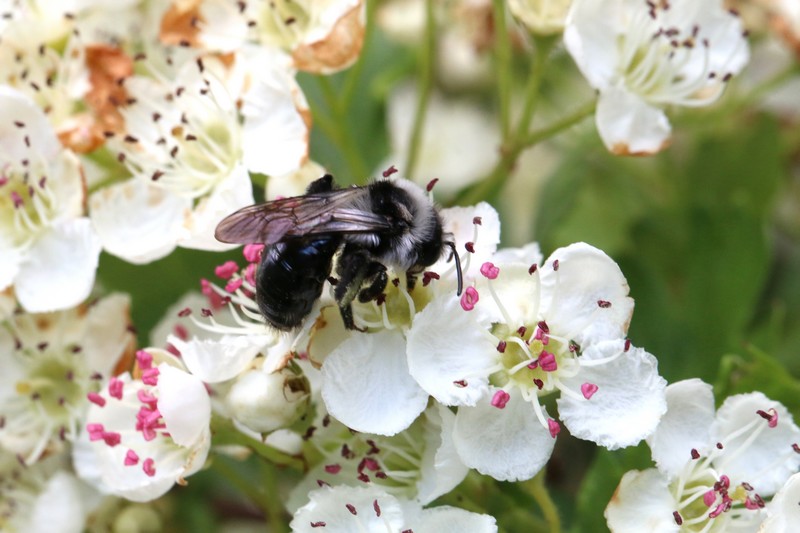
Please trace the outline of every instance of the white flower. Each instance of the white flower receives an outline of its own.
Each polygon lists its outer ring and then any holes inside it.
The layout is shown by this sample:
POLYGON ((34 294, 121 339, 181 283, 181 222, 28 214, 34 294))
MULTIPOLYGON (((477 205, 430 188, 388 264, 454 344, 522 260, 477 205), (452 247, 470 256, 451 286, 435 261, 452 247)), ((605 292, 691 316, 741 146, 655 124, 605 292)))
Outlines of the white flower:
POLYGON ((534 32, 544 35, 555 34, 563 30, 568 11, 571 5, 571 0, 510 0, 508 5, 512 14, 521 21, 530 29, 534 32))
POLYGON ((136 353, 143 378, 135 380, 127 373, 108 381, 90 409, 82 440, 77 443, 73 455, 74 464, 79 475, 102 491, 140 502, 154 499, 164 494, 176 483, 185 483, 184 478, 198 471, 204 464, 210 445, 210 428, 211 405, 207 390, 199 379, 165 362, 153 367, 151 352, 164 358, 168 355, 153 349, 136 353))
MULTIPOLYGON (((634 307, 625 279, 616 264, 599 250, 581 242, 555 251, 543 265, 515 262, 497 265, 486 261, 479 270, 487 280, 468 287, 460 301, 445 297, 437 298, 416 316, 408 339, 409 370, 421 387, 443 404, 459 406, 455 429, 456 448, 467 465, 501 480, 530 479, 545 464, 561 426, 548 416, 539 398, 558 392, 560 417, 573 434, 612 449, 635 444, 653 430, 666 408, 664 397, 665 382, 658 374, 654 357, 623 339, 634 307)), ((537 250, 520 250, 503 254, 508 258, 535 257, 537 250)))
POLYGON ((17 298, 25 309, 33 313, 73 307, 85 299, 93 286, 100 249, 100 244, 88 218, 83 216, 84 187, 79 162, 73 153, 61 148, 44 114, 31 100, 18 91, 5 86, 0 86, 0 230, 0 291, 14 284, 17 298))
POLYGON ((378 486, 397 497, 413 499, 425 505, 456 487, 466 476, 468 469, 460 460, 453 446, 452 432, 455 415, 440 404, 430 408, 400 435, 389 437, 358 432, 353 433, 326 414, 307 432, 306 441, 323 455, 321 461, 308 472, 301 483, 292 490, 287 506, 291 513, 308 501, 308 492, 322 485, 378 486))
POLYGON ((472 533, 489 533, 498 531, 493 517, 469 512, 448 506, 425 509, 415 503, 399 500, 376 486, 358 487, 339 486, 334 488, 326 487, 309 493, 310 502, 296 512, 290 526, 295 533, 324 531, 347 533, 355 531, 374 533, 410 531, 417 533, 440 533, 444 531, 468 531, 472 533))
POLYGON ((65 470, 59 458, 54 457, 30 466, 21 465, 17 457, 0 449, 0 525, 5 533, 41 533, 51 531, 57 531, 61 533, 79 533, 84 531, 87 516, 93 506, 95 495, 72 474, 65 470))
POLYGON ((671 384, 667 390, 668 409, 657 429, 647 440, 658 469, 626 472, 605 513, 610 529, 615 532, 640 531, 643 523, 658 531, 729 531, 737 528, 753 531, 764 518, 764 498, 774 494, 800 466, 797 444, 800 432, 785 407, 757 392, 729 397, 715 414, 713 397, 710 386, 696 379, 671 384))
POLYGON ((238 423, 250 430, 259 433, 268 433, 290 425, 306 412, 310 397, 308 381, 303 377, 286 368, 272 372, 267 372, 260 368, 254 368, 239 375, 229 390, 225 399, 230 416, 238 423))
POLYGON ((29 465, 44 454, 61 450, 65 441, 72 441, 76 438, 91 400, 96 398, 98 380, 108 378, 121 357, 132 348, 134 337, 128 329, 128 298, 121 295, 112 295, 90 306, 86 305, 70 310, 44 314, 17 314, 0 326, 0 351, 3 355, 3 370, 0 374, 0 445, 17 454, 29 465))
POLYGON ((783 486, 777 492, 772 500, 767 506, 767 513, 769 517, 763 522, 758 533, 791 533, 800 521, 800 506, 797 505, 800 500, 800 472, 791 476, 783 486))
MULTIPOLYGON (((429 100, 418 146, 417 164, 413 173, 420 183, 426 183, 435 177, 438 181, 436 191, 449 195, 482 178, 491 170, 497 159, 500 142, 500 132, 494 117, 476 103, 465 100, 447 99, 435 92, 429 100)), ((388 130, 392 154, 386 160, 399 165, 405 164, 410 149, 409 145, 418 98, 416 88, 410 85, 402 85, 390 94, 388 102, 388 130)))
POLYGON ((574 0, 567 20, 564 36, 566 47, 591 85, 600 92, 596 115, 597 129, 607 148, 615 154, 648 154, 657 152, 668 145, 670 134, 669 120, 661 109, 667 105, 700 106, 711 104, 720 96, 728 79, 742 69, 748 60, 748 49, 739 18, 723 8, 721 0, 698 2, 694 0, 676 0, 668 2, 647 2, 643 0, 574 0))
MULTIPOLYGON (((329 413, 346 425, 356 430, 384 435, 393 435, 408 427, 426 407, 429 396, 409 373, 407 359, 409 355, 406 339, 412 335, 416 322, 415 317, 437 294, 445 294, 444 298, 454 298, 456 290, 455 262, 447 263, 447 254, 420 277, 410 290, 403 275, 388 273, 391 280, 380 299, 364 303, 353 301, 352 308, 355 325, 367 329, 368 333, 345 331, 341 320, 335 314, 313 331, 310 346, 310 355, 322 364, 322 397, 329 413), (318 336, 330 342, 317 342, 318 336)), ((499 221, 496 213, 487 203, 474 207, 443 211, 444 231, 454 233, 457 241, 464 234, 469 234, 472 241, 460 241, 458 245, 474 250, 474 254, 466 251, 462 266, 467 271, 471 255, 492 254, 499 240, 499 221)), ((471 279, 468 271, 465 279, 471 279)))
POLYGON ((284 174, 298 169, 307 158, 308 128, 304 115, 307 105, 288 67, 287 59, 276 52, 249 48, 235 56, 230 68, 214 58, 196 58, 181 65, 170 82, 138 76, 128 79, 125 85, 132 102, 121 110, 125 123, 125 133, 112 140, 122 159, 135 176, 131 180, 99 190, 90 200, 91 216, 105 247, 110 252, 131 262, 144 263, 168 255, 176 245, 195 249, 222 250, 232 248, 213 239, 214 228, 221 219, 239 208, 254 203, 248 172, 284 174))

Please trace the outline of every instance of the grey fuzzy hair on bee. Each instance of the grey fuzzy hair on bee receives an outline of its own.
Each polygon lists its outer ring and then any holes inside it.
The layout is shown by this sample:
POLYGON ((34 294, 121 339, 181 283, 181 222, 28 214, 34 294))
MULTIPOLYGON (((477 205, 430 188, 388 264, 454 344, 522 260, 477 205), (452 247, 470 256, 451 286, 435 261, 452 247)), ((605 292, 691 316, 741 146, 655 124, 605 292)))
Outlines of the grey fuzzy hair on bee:
POLYGON ((417 276, 440 259, 448 248, 456 265, 459 296, 462 290, 462 276, 460 262, 452 235, 444 233, 441 215, 424 190, 410 181, 399 179, 381 179, 361 187, 337 188, 331 175, 326 174, 309 185, 304 195, 276 200, 243 208, 222 220, 216 228, 215 236, 220 242, 244 244, 265 243, 256 278, 256 302, 266 321, 279 330, 289 331, 299 326, 311 311, 333 269, 334 257, 338 254, 334 292, 345 326, 349 329, 358 329, 354 323, 351 304, 356 299, 366 303, 382 294, 388 282, 387 267, 406 273, 409 288, 413 288, 417 276))

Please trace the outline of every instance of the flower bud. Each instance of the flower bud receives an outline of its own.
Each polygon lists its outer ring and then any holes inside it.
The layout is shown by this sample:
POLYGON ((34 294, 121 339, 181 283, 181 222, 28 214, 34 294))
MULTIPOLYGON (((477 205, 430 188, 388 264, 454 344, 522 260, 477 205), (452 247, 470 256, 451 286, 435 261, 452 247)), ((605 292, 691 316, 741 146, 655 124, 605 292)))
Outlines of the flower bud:
POLYGON ((228 393, 226 401, 233 418, 253 431, 264 433, 288 426, 302 414, 307 406, 310 393, 307 380, 286 369, 276 372, 268 373, 255 369, 241 374, 228 393))

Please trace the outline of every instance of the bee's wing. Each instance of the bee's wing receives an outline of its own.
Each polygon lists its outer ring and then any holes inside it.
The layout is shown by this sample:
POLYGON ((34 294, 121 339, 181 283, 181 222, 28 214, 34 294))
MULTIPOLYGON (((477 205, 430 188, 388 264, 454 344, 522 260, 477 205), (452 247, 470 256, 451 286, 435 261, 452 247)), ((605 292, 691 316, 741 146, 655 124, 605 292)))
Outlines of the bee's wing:
POLYGON ((215 237, 221 242, 242 244, 259 243, 270 245, 290 237, 296 237, 343 233, 367 233, 391 229, 391 225, 384 217, 356 207, 359 198, 369 194, 365 188, 347 188, 276 200, 263 204, 246 207, 235 212, 221 221, 216 228, 215 237))

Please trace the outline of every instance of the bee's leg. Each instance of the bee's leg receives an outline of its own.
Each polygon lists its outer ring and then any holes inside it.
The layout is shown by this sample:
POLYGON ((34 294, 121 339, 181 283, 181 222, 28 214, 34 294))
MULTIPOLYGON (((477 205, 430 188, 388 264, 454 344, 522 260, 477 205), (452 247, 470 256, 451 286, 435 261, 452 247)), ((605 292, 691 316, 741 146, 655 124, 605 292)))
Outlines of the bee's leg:
POLYGON ((371 280, 368 286, 362 289, 358 294, 358 300, 363 303, 368 302, 378 297, 384 290, 388 282, 388 277, 385 266, 381 263, 377 262, 372 262, 369 266, 365 280, 371 280))
POLYGON ((338 282, 334 288, 334 296, 339 305, 343 320, 347 329, 358 329, 354 323, 352 313, 351 304, 357 295, 369 271, 370 265, 374 262, 369 254, 362 249, 346 245, 341 254, 337 266, 338 282))

